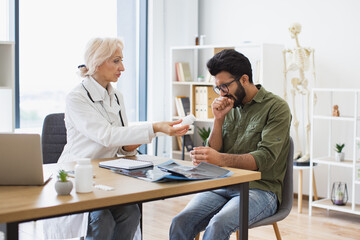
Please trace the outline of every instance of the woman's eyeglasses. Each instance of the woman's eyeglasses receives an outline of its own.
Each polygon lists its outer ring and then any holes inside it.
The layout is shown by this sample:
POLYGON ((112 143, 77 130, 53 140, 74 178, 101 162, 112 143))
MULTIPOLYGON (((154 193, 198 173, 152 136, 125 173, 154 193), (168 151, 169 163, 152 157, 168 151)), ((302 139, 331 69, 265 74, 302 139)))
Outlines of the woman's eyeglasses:
POLYGON ((212 89, 214 90, 216 94, 221 95, 221 91, 225 94, 227 94, 229 91, 228 86, 232 84, 234 82, 239 80, 241 78, 235 78, 234 80, 228 83, 219 85, 220 86, 216 86, 212 89))

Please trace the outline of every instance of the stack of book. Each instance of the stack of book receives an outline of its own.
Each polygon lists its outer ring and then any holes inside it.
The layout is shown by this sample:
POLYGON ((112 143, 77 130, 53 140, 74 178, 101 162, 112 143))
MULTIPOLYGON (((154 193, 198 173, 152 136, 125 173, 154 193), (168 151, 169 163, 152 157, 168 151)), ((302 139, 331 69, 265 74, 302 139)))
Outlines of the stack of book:
POLYGON ((191 110, 190 109, 190 101, 189 97, 183 96, 178 96, 176 97, 175 98, 175 103, 178 114, 179 115, 177 116, 184 117, 190 114, 191 110))
POLYGON ((195 101, 194 100, 195 108, 195 117, 198 119, 205 120, 214 118, 214 116, 212 110, 211 105, 215 98, 219 97, 218 96, 214 91, 212 86, 195 86, 194 92, 195 96, 194 95, 195 101))
POLYGON ((176 74, 177 78, 177 81, 182 82, 191 82, 192 80, 191 72, 190 70, 190 66, 188 62, 176 62, 175 65, 176 74))

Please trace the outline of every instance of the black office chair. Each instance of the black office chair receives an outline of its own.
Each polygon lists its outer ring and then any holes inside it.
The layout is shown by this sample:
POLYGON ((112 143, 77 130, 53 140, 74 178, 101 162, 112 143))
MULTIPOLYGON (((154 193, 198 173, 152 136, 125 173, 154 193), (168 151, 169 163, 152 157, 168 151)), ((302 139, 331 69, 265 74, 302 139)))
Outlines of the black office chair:
POLYGON ((56 113, 52 114, 48 114, 44 120, 42 132, 42 144, 43 162, 44 164, 53 163, 57 163, 58 160, 62 152, 64 147, 67 142, 66 135, 66 129, 64 119, 64 113, 56 113))

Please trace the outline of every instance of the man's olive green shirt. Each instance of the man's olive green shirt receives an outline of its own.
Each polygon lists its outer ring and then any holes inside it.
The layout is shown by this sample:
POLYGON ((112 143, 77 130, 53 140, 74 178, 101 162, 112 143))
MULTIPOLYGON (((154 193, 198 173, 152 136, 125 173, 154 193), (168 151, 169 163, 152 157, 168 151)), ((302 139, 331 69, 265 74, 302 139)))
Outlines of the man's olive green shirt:
POLYGON ((291 115, 288 103, 278 96, 267 91, 260 85, 255 85, 259 90, 253 100, 241 107, 232 109, 227 115, 222 128, 223 144, 221 152, 231 154, 243 154, 250 153, 255 159, 259 172, 261 172, 261 180, 250 182, 249 187, 272 192, 277 195, 279 203, 281 203, 283 182, 286 170, 287 156, 289 151, 290 139, 289 135, 291 120, 291 115))

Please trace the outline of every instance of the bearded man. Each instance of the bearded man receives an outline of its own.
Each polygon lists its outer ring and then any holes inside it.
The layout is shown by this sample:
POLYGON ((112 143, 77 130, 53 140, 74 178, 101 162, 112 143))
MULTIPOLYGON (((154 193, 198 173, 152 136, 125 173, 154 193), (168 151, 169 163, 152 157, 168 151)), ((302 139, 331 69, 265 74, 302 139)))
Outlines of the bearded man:
MULTIPOLYGON (((196 147, 190 154, 193 164, 198 166, 202 161, 224 167, 230 167, 257 171, 261 172, 261 180, 250 182, 249 187, 249 225, 274 214, 282 200, 282 190, 285 173, 290 142, 290 132, 291 114, 288 104, 281 98, 265 90, 263 86, 253 84, 251 64, 246 56, 232 49, 227 49, 220 52, 208 61, 207 66, 209 71, 215 78, 215 84, 214 91, 220 95, 212 104, 212 110, 214 114, 214 121, 212 130, 205 147, 196 147)), ((193 239, 200 232, 205 230, 203 239, 229 239, 230 235, 239 228, 239 190, 229 187, 227 188, 197 194, 189 203, 173 220, 170 229, 170 240, 180 240, 193 239)))

